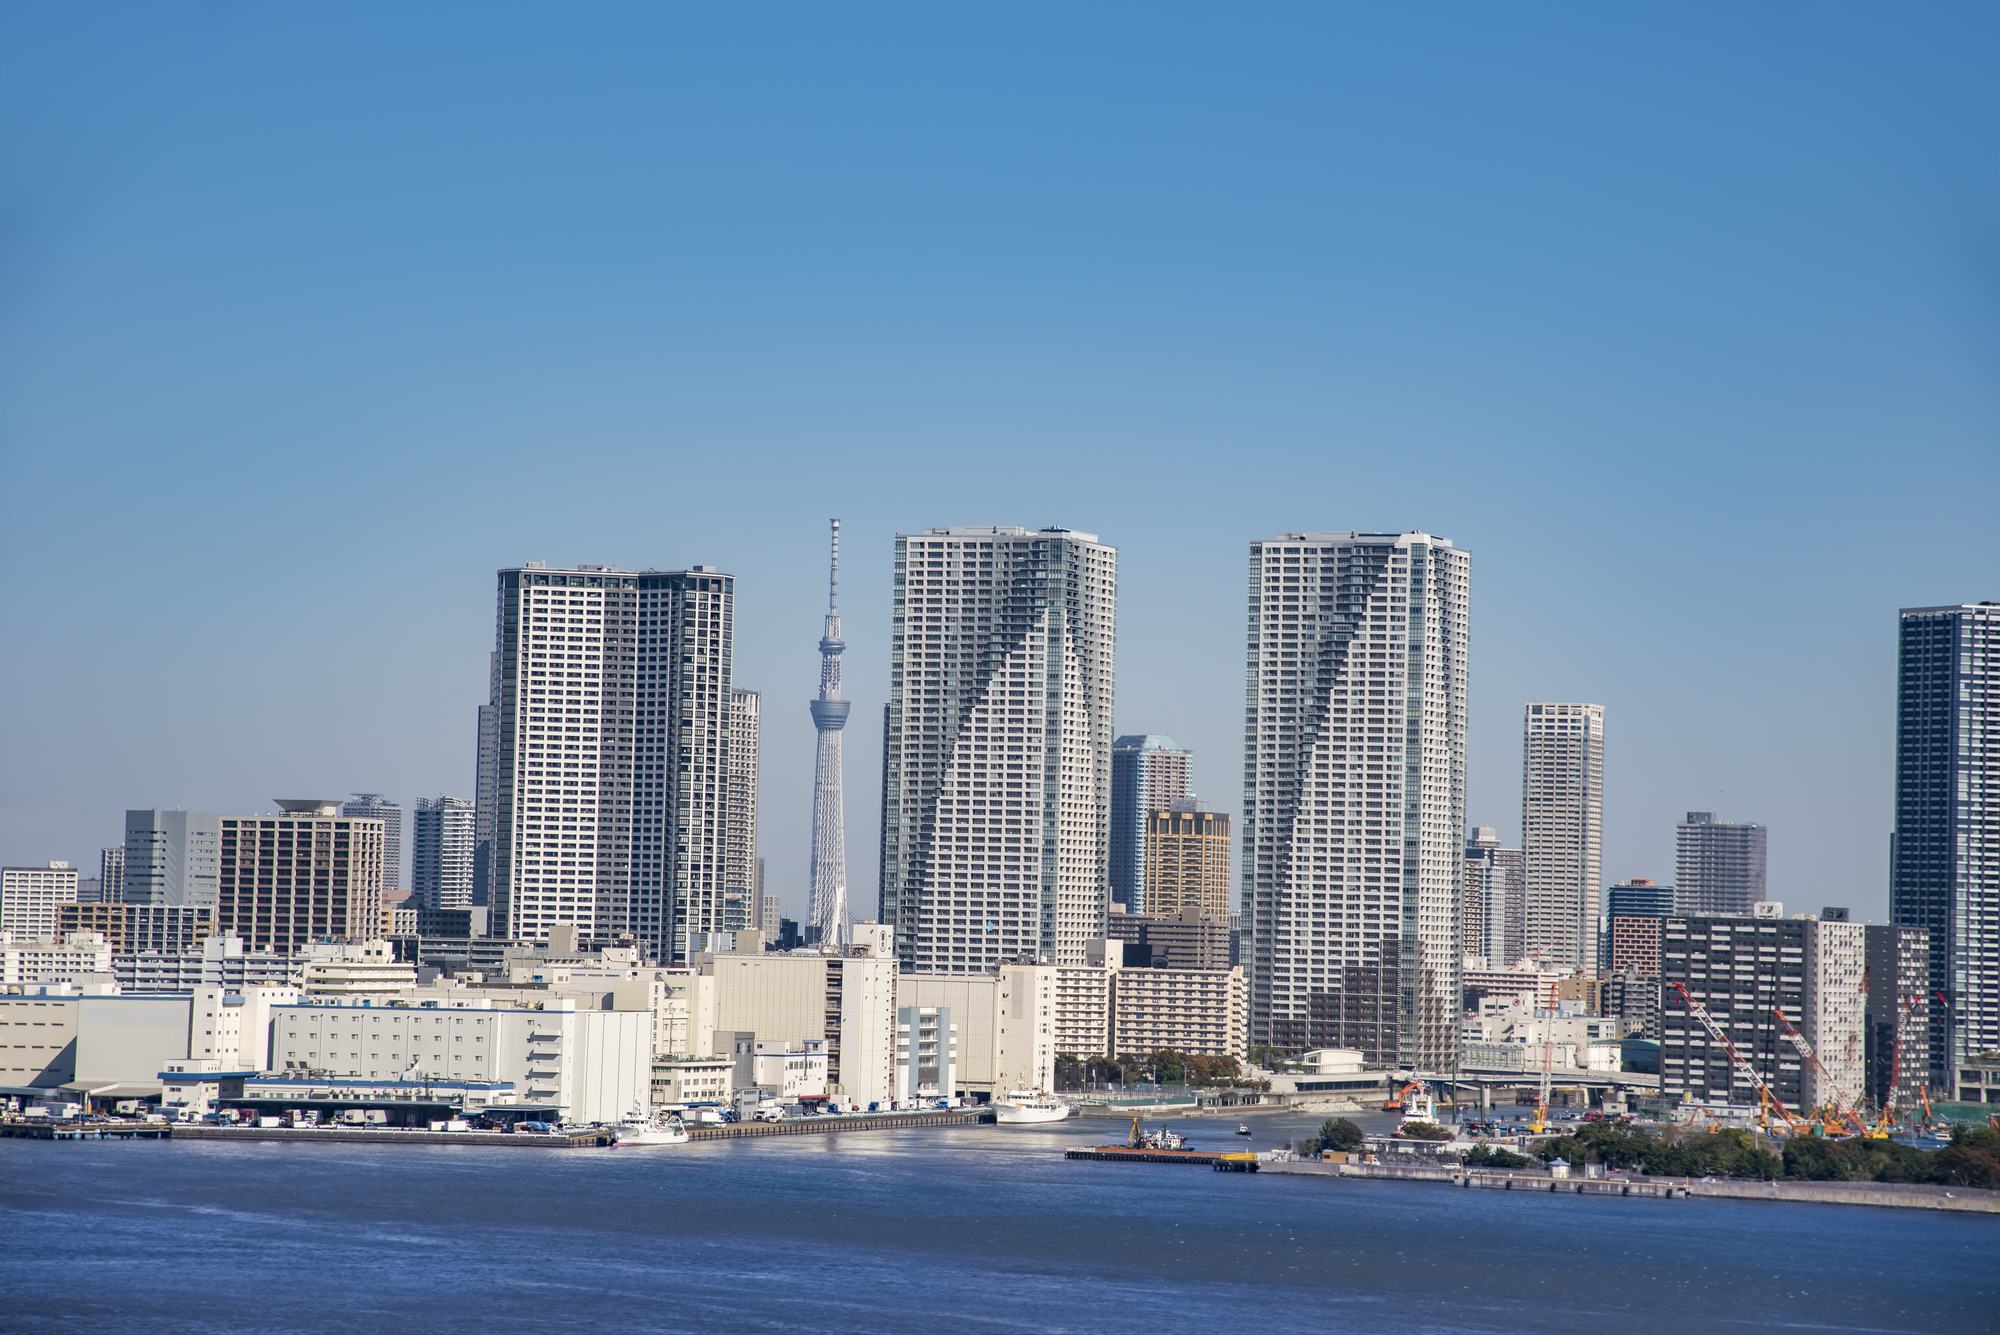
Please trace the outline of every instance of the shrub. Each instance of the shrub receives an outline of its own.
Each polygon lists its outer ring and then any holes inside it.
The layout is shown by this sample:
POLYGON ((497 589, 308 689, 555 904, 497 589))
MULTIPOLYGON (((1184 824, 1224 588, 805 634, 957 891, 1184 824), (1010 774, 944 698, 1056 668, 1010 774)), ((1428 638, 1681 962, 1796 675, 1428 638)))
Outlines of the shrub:
POLYGON ((1528 1157, 1500 1147, 1493 1147, 1481 1142, 1464 1155, 1464 1165, 1471 1167, 1518 1168, 1530 1166, 1531 1161, 1528 1157))

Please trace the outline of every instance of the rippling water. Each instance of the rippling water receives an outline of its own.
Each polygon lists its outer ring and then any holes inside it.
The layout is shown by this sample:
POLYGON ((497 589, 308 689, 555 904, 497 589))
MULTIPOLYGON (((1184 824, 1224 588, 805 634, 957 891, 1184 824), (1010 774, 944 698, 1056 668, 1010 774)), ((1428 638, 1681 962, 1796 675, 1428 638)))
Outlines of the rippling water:
MULTIPOLYGON (((1964 1332, 2000 1329, 2000 1217, 1769 1203, 1558 1197, 1062 1160, 1063 1144, 1120 1139, 1119 1124, 1093 1121, 1030 1129, 942 1128, 607 1151, 0 1141, 0 1330, 98 1333, 138 1326, 169 1333, 608 1331, 1158 1332, 1211 1330, 1628 1332, 1745 1330, 1964 1332)), ((1241 1146, 1228 1123, 1174 1122, 1200 1145, 1241 1146)), ((1266 1149, 1318 1122, 1264 1117, 1253 1144, 1266 1149)))

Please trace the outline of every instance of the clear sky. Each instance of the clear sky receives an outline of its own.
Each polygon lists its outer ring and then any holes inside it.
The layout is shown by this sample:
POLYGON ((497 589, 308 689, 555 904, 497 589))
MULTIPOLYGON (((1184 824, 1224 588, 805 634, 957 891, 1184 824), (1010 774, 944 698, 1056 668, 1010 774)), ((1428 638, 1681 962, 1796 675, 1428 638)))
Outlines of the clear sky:
POLYGON ((1671 877, 1672 825, 1690 807, 1769 824, 1773 896, 1885 914, 1896 608, 2000 597, 2000 10, 1990 5, 937 6, 15 5, 0 20, 0 859, 94 861, 131 806, 266 811, 273 796, 470 793, 498 567, 527 560, 721 568, 739 576, 736 682, 765 692, 761 851, 789 914, 803 910, 826 519, 845 520, 850 902, 872 910, 892 533, 947 523, 1067 524, 1121 548, 1119 730, 1170 734, 1194 749, 1197 790, 1238 810, 1247 543, 1290 529, 1429 529, 1474 553, 1470 820, 1518 832, 1521 703, 1594 700, 1607 708, 1606 878, 1671 877))

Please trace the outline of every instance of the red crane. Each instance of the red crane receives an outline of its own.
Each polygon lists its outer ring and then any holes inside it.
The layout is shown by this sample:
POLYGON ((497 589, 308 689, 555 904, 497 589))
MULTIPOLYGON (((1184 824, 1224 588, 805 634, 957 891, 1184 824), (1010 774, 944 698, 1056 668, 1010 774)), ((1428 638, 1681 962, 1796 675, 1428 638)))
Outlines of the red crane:
POLYGON ((1806 1128, 1784 1106, 1764 1079, 1740 1052, 1703 1006, 1694 1000, 1686 988, 1677 981, 1671 984, 1681 994, 1685 1008, 1699 1020, 1712 1039, 1720 1042, 1726 1049, 1736 1070, 1758 1090, 1760 1104, 1766 1115, 1767 1127, 1769 1110, 1774 1109, 1786 1125, 1789 1134, 1802 1134, 1806 1128))

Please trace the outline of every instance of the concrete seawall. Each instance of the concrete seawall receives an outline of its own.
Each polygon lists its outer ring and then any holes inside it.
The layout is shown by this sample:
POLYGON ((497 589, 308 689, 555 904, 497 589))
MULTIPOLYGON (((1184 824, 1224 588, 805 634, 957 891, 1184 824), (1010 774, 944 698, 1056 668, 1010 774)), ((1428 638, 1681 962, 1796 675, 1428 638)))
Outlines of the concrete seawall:
POLYGON ((1468 1170, 1412 1166, 1273 1161, 1261 1164, 1261 1172, 1347 1179, 1418 1182, 1480 1190, 1502 1190, 1573 1196, 1609 1196, 1654 1199, 1718 1198, 1925 1209, 2000 1215, 2000 1192, 1970 1188, 1904 1184, 1849 1182, 1714 1180, 1619 1175, 1605 1178, 1554 1178, 1546 1173, 1468 1170))
MULTIPOLYGON (((477 1132, 448 1132, 380 1127, 263 1127, 178 1124, 171 1127, 171 1138, 182 1140, 279 1141, 329 1144, 449 1145, 541 1149, 602 1148, 616 1143, 608 1128, 552 1134, 477 1132)), ((976 1108, 944 1111, 799 1118, 773 1123, 758 1122, 689 1127, 691 1141, 900 1129, 929 1126, 958 1126, 994 1122, 994 1112, 976 1108)))

